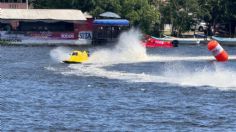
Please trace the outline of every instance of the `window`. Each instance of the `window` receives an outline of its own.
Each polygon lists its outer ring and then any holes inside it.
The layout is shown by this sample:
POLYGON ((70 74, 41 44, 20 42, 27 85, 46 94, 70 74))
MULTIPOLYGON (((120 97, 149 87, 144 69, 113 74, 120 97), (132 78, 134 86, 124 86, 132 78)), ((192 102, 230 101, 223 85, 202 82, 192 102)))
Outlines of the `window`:
POLYGON ((26 3, 26 0, 0 0, 0 2, 5 3, 26 3))
POLYGON ((72 56, 77 56, 79 54, 76 52, 74 52, 73 51, 72 56))
POLYGON ((0 2, 4 3, 8 3, 8 0, 0 0, 0 2))
POLYGON ((60 32, 69 32, 74 31, 74 25, 73 23, 61 22, 50 23, 44 22, 20 22, 19 29, 21 31, 43 31, 60 32))

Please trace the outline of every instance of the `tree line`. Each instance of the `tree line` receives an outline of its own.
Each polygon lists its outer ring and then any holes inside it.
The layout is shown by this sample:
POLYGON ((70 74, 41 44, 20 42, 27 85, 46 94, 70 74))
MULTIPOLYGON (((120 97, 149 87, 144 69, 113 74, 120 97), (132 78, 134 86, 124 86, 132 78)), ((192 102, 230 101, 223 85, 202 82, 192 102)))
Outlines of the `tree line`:
POLYGON ((231 33, 235 33, 236 21, 236 0, 167 0, 105 0, 31 0, 30 2, 34 8, 62 9, 79 9, 84 12, 88 12, 95 17, 97 17, 102 13, 108 11, 114 12, 118 14, 123 18, 130 20, 131 24, 136 27, 139 27, 143 32, 147 33, 158 34, 163 29, 163 25, 167 23, 172 25, 172 29, 177 30, 179 34, 190 30, 191 26, 202 20, 209 24, 209 26, 215 27, 219 23, 225 23, 229 25, 228 28, 231 33))

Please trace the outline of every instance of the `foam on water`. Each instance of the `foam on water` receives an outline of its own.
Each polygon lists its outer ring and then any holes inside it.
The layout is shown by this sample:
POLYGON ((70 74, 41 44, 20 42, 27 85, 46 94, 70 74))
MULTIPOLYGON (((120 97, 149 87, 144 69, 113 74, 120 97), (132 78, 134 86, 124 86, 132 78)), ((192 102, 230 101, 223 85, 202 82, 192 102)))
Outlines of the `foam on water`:
POLYGON ((146 50, 144 46, 142 45, 140 35, 141 37, 141 33, 138 30, 132 29, 130 31, 122 33, 116 46, 112 49, 104 49, 93 52, 89 60, 89 63, 113 63, 129 62, 133 62, 137 61, 146 60, 147 58, 146 50))
POLYGON ((176 66, 173 62, 171 66, 167 66, 163 76, 168 77, 170 78, 171 82, 176 83, 183 86, 197 86, 195 87, 202 86, 208 86, 221 89, 222 90, 236 90, 236 81, 234 81, 236 78, 236 71, 227 67, 225 63, 219 63, 215 62, 210 66, 203 66, 200 68, 188 68, 183 65, 177 63, 176 66))
POLYGON ((81 76, 94 76, 107 78, 111 79, 115 79, 124 80, 130 82, 144 82, 163 83, 167 83, 171 85, 177 85, 185 87, 186 86, 191 86, 198 87, 207 86, 220 89, 221 90, 236 90, 236 72, 232 70, 228 69, 224 69, 223 67, 216 65, 215 69, 211 69, 207 68, 199 69, 199 68, 192 71, 191 71, 185 67, 180 64, 178 66, 176 65, 167 66, 165 71, 164 72, 157 75, 142 73, 131 73, 122 71, 109 71, 105 69, 102 65, 94 65, 90 64, 92 65, 70 65, 69 67, 74 70, 72 70, 62 73, 67 75, 69 74, 81 76))
MULTIPOLYGON (((170 56, 156 55, 152 55, 148 56, 146 61, 150 61, 163 62, 180 61, 215 61, 215 58, 212 56, 177 56, 179 55, 174 56, 170 56)), ((229 61, 235 61, 236 59, 236 55, 230 55, 229 57, 229 61)))
POLYGON ((71 56, 69 55, 71 51, 71 50, 67 48, 63 47, 58 47, 50 51, 50 55, 53 60, 58 62, 62 62, 62 61, 67 59, 71 56))
MULTIPOLYGON (((203 65, 202 68, 189 68, 181 64, 181 61, 204 61, 214 60, 214 57, 210 56, 198 56, 194 57, 176 56, 166 56, 156 55, 148 56, 146 53, 146 49, 142 45, 139 37, 140 33, 136 30, 133 29, 128 32, 123 33, 120 37, 118 44, 112 49, 101 49, 93 52, 87 64, 75 65, 69 65, 69 70, 64 71, 60 72, 65 75, 91 76, 104 77, 103 78, 124 80, 130 82, 142 82, 163 83, 167 83, 171 85, 176 85, 184 87, 187 86, 195 86, 197 87, 208 86, 222 90, 236 90, 236 71, 225 67, 224 64, 216 63, 209 67, 203 65), (104 67, 114 65, 114 64, 125 63, 129 66, 129 63, 140 62, 170 62, 173 61, 180 61, 179 63, 172 63, 165 65, 165 70, 157 75, 153 74, 141 73, 130 73, 127 71, 110 71, 105 69, 104 67)), ((69 50, 64 48, 57 48, 51 51, 51 56, 55 59, 61 61, 64 59, 68 58, 69 50)), ((235 56, 230 58, 236 58, 235 56)))

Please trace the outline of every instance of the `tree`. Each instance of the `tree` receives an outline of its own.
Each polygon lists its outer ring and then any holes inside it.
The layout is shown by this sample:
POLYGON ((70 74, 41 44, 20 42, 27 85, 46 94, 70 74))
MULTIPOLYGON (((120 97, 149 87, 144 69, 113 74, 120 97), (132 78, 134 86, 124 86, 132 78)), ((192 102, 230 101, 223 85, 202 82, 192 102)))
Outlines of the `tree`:
POLYGON ((207 0, 204 2, 204 0, 198 0, 200 4, 201 3, 206 3, 202 6, 202 9, 204 9, 204 11, 202 14, 202 18, 212 26, 215 28, 217 23, 223 23, 227 25, 227 30, 228 28, 229 35, 235 34, 236 20, 235 13, 236 15, 236 8, 235 10, 236 5, 236 1, 234 0, 207 0))
POLYGON ((163 17, 164 16, 162 20, 167 23, 173 24, 172 25, 172 31, 174 30, 178 32, 177 36, 181 35, 182 32, 189 31, 191 28, 191 24, 192 26, 195 22, 195 18, 196 19, 194 14, 198 13, 198 2, 194 0, 185 0, 187 1, 179 0, 171 0, 167 3, 162 3, 160 10, 163 17))
POLYGON ((130 20, 130 21, 133 26, 137 26, 139 27, 145 32, 149 33, 154 32, 153 28, 154 30, 155 25, 159 23, 159 11, 153 5, 152 6, 148 0, 33 0, 32 3, 34 7, 34 8, 38 8, 61 9, 79 9, 85 12, 85 11, 90 12, 93 16, 97 17, 102 13, 106 11, 109 11, 114 12, 118 14, 123 18, 130 20))
POLYGON ((122 7, 122 14, 124 14, 124 17, 130 20, 133 25, 138 26, 145 32, 147 33, 151 33, 154 32, 153 30, 156 24, 159 24, 160 20, 160 14, 158 10, 157 10, 153 4, 152 6, 148 0, 123 0, 122 7))
POLYGON ((95 4, 96 3, 93 9, 89 10, 89 11, 92 15, 96 17, 96 16, 100 16, 98 15, 104 12, 107 11, 109 11, 114 12, 120 15, 120 12, 122 8, 120 3, 122 2, 119 0, 95 0, 95 4))
POLYGON ((95 0, 31 0, 30 3, 32 3, 33 7, 37 9, 79 9, 85 12, 86 11, 92 10, 96 3, 95 4, 95 0))

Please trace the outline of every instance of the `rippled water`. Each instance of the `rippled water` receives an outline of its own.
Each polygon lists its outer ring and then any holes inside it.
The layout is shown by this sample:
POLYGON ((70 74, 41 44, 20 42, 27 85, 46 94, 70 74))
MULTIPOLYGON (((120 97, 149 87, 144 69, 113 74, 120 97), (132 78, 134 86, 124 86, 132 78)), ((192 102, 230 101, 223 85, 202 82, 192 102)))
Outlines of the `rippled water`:
MULTIPOLYGON (((81 47, 26 47, 2 46, 0 54, 1 56, 1 111, 0 115, 1 119, 1 130, 4 131, 14 130, 19 131, 236 131, 236 61, 230 61, 226 63, 221 63, 211 62, 212 58, 207 50, 205 46, 182 46, 172 49, 148 49, 147 51, 142 49, 128 51, 123 53, 122 48, 104 49, 100 47, 87 47, 92 53, 91 59, 88 63, 79 65, 69 65, 61 63, 61 59, 65 58, 70 50, 75 49, 81 49, 81 47)), ((235 55, 236 47, 224 47, 231 55, 235 55)))

